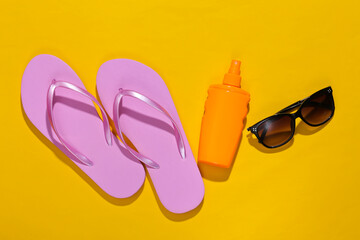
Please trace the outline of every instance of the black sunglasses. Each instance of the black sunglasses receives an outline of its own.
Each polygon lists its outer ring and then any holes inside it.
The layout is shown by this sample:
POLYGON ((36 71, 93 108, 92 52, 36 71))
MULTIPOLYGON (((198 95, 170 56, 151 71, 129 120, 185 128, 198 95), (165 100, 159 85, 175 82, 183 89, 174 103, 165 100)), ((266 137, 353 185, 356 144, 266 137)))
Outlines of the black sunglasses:
POLYGON ((261 144, 268 148, 274 148, 279 147, 287 143, 293 138, 295 130, 295 119, 299 117, 307 124, 311 126, 319 126, 330 120, 334 114, 335 107, 332 93, 332 89, 330 86, 313 94, 309 97, 299 101, 283 109, 271 116, 262 120, 249 128, 247 130, 255 134, 261 144), (297 108, 300 108, 294 113, 288 113, 297 108))

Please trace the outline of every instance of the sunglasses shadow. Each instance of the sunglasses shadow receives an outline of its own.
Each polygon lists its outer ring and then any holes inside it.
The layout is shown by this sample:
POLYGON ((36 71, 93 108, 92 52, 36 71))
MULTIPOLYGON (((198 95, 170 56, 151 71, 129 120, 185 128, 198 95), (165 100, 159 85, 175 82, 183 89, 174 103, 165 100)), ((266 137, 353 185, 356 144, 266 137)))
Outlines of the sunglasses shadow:
POLYGON ((275 148, 268 148, 259 143, 258 140, 255 135, 249 132, 247 135, 248 140, 250 144, 251 145, 260 151, 264 153, 277 153, 285 150, 292 146, 294 142, 294 139, 295 135, 299 134, 304 135, 311 135, 320 131, 329 124, 329 123, 332 119, 329 120, 329 121, 324 124, 320 126, 315 127, 308 125, 303 121, 301 121, 297 124, 293 138, 287 143, 285 145, 275 148))
POLYGON ((332 119, 331 119, 324 124, 320 126, 315 127, 308 125, 303 121, 300 121, 298 125, 296 126, 295 133, 294 135, 298 134, 305 135, 311 135, 320 131, 330 123, 332 119))

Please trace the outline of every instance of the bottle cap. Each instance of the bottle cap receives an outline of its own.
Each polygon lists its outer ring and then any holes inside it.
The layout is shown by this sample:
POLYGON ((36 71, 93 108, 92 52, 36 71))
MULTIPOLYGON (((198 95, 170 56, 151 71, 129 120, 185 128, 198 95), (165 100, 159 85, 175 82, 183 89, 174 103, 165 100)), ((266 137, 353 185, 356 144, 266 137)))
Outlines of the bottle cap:
POLYGON ((240 87, 241 82, 240 69, 241 62, 238 60, 232 60, 231 65, 228 72, 224 75, 223 84, 228 85, 234 86, 236 87, 240 87))

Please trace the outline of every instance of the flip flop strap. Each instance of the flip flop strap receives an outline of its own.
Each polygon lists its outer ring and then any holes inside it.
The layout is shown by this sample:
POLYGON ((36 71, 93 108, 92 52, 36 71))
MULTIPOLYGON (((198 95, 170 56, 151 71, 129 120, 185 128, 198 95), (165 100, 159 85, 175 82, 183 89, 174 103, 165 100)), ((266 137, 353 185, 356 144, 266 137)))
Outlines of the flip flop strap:
POLYGON ((141 154, 132 149, 126 142, 124 138, 119 124, 120 110, 119 111, 121 101, 124 96, 132 97, 138 99, 167 116, 172 123, 174 130, 174 134, 176 139, 179 152, 183 160, 186 156, 186 152, 185 147, 183 140, 182 135, 175 121, 165 109, 159 104, 153 100, 135 91, 129 90, 125 90, 121 88, 117 94, 114 102, 113 107, 114 121, 117 132, 125 147, 131 154, 146 165, 156 169, 160 167, 156 162, 141 154))
POLYGON ((87 91, 68 82, 64 81, 58 81, 54 79, 51 84, 48 90, 47 97, 47 114, 48 118, 53 130, 60 141, 64 147, 82 163, 88 166, 92 166, 94 164, 90 159, 80 152, 65 140, 60 135, 55 123, 53 111, 54 101, 55 92, 56 88, 63 88, 71 90, 76 92, 88 98, 99 106, 102 116, 102 120, 104 128, 106 141, 108 145, 112 145, 112 138, 111 134, 110 125, 105 111, 97 100, 87 91))

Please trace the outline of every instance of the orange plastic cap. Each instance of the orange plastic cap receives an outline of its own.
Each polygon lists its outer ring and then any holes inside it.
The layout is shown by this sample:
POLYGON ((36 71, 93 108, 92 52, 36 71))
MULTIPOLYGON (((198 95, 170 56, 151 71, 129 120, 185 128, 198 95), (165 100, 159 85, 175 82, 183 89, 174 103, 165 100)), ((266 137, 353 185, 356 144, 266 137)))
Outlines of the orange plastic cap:
POLYGON ((223 84, 228 85, 234 86, 236 87, 240 87, 241 82, 240 69, 241 62, 238 60, 232 60, 231 65, 228 72, 224 75, 223 84))

